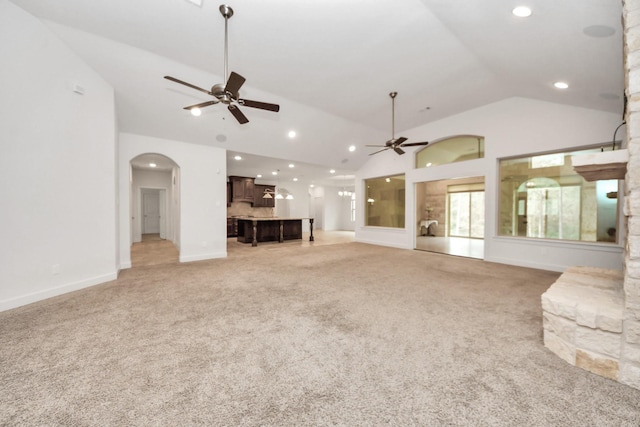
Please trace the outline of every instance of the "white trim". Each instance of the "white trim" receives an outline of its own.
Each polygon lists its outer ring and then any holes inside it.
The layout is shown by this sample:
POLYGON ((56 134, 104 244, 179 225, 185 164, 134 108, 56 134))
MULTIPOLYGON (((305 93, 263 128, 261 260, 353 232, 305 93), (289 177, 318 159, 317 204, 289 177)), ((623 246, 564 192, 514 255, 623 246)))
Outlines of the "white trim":
POLYGON ((205 254, 182 256, 179 257, 179 261, 182 263, 206 260, 212 259, 225 258, 227 257, 227 251, 221 252, 205 254))
POLYGON ((113 272, 72 283, 66 284, 40 291, 34 292, 24 295, 0 301, 0 312, 26 305, 46 299, 93 286, 117 279, 117 272, 113 272))
POLYGON ((403 245, 392 242, 376 240, 367 239, 355 238, 354 241, 360 243, 370 244, 379 246, 383 246, 396 248, 401 249, 412 249, 411 247, 407 245, 403 245))

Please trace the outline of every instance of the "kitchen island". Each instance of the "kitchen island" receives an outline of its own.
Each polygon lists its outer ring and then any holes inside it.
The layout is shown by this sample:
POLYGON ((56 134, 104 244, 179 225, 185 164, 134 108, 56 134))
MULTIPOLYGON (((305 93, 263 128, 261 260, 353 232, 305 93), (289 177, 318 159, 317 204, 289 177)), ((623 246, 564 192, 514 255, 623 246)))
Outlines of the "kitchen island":
POLYGON ((237 241, 244 243, 251 243, 254 247, 259 242, 275 241, 282 242, 286 240, 291 240, 302 239, 302 220, 308 219, 310 224, 310 236, 309 241, 314 241, 313 232, 313 218, 288 218, 268 217, 264 218, 248 217, 237 217, 238 231, 237 241))

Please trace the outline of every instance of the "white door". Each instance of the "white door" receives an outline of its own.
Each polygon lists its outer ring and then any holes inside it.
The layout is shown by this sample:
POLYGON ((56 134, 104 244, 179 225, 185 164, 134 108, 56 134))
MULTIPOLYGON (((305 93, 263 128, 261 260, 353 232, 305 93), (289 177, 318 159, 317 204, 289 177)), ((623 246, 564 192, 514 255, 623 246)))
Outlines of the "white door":
POLYGON ((142 203, 143 213, 143 219, 142 234, 155 234, 160 232, 160 212, 159 195, 157 191, 153 192, 147 192, 143 193, 143 199, 142 203))
POLYGON ((167 228, 166 218, 168 213, 167 208, 167 203, 166 190, 159 190, 159 209, 160 213, 159 222, 159 231, 161 239, 166 239, 167 232, 166 228, 167 228))

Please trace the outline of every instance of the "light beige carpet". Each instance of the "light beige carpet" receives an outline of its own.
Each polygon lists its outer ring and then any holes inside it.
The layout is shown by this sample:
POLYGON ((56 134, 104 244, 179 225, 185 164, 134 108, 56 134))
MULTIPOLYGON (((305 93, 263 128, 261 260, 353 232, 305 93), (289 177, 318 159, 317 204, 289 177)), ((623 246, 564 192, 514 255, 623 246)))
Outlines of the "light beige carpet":
POLYGON ((238 252, 228 259, 133 268, 121 273, 119 280, 0 314, 0 425, 84 425, 331 426, 636 426, 640 425, 640 392, 569 365, 543 348, 540 296, 559 274, 417 251, 402 250, 354 243, 325 246, 273 246, 238 252))

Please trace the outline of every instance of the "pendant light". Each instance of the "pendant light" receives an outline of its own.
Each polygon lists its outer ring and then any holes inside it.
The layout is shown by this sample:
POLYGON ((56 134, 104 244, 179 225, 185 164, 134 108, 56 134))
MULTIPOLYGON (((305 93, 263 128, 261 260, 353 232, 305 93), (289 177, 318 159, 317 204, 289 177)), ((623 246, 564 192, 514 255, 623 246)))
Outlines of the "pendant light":
POLYGON ((266 188, 263 193, 263 199, 270 199, 274 198, 278 200, 293 200, 294 198, 292 194, 286 189, 280 187, 280 179, 279 174, 280 170, 278 169, 275 174, 278 176, 278 182, 275 193, 273 190, 266 188))

